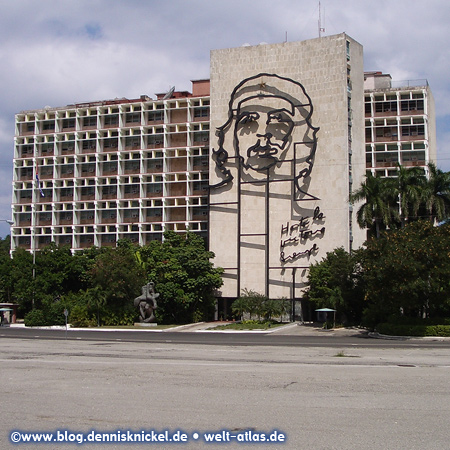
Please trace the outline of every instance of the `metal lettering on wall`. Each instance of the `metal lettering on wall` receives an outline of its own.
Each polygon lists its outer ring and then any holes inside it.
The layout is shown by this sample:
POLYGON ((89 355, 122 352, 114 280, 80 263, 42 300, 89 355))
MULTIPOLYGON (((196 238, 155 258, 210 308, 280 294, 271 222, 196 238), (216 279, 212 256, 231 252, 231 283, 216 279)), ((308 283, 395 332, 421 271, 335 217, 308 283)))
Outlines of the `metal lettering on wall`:
POLYGON ((325 226, 318 227, 323 220, 323 213, 320 212, 320 208, 316 207, 312 217, 303 217, 294 223, 290 224, 289 222, 281 227, 280 260, 283 262, 293 261, 303 256, 311 256, 312 254, 316 254, 319 249, 317 243, 313 243, 311 247, 305 250, 297 251, 297 247, 325 234, 325 226))
POLYGON ((236 183, 238 211, 238 251, 258 245, 248 241, 248 236, 266 236, 264 252, 266 256, 267 278, 269 267, 274 264, 269 262, 270 235, 280 228, 274 222, 273 209, 277 210, 276 220, 283 223, 279 259, 283 266, 300 258, 318 254, 318 240, 325 234, 324 215, 317 205, 319 198, 309 189, 317 146, 319 128, 312 125, 313 104, 303 85, 291 79, 274 74, 261 73, 242 80, 233 90, 228 104, 227 121, 217 129, 218 146, 212 152, 219 181, 210 186, 228 192, 236 183), (244 205, 251 205, 252 197, 261 209, 249 212, 244 205), (245 221, 253 222, 255 230, 249 231, 245 221), (280 188, 282 182, 289 183, 290 188, 280 188), (279 208, 284 208, 284 214, 279 208))

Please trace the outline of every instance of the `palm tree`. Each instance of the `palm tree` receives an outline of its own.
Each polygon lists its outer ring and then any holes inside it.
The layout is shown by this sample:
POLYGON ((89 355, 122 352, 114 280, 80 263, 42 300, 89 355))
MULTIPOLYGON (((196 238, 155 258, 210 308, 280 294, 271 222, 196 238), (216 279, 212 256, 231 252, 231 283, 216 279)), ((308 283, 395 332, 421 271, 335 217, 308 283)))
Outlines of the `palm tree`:
POLYGON ((423 195, 426 178, 423 169, 418 167, 406 168, 398 164, 398 170, 396 179, 397 183, 396 189, 398 197, 399 212, 402 228, 408 220, 417 216, 423 195))
POLYGON ((375 227, 375 232, 377 239, 380 235, 380 231, 382 227, 387 228, 398 218, 398 208, 396 202, 396 180, 389 178, 381 178, 375 177, 370 173, 368 173, 365 180, 359 189, 350 195, 350 202, 366 201, 360 207, 357 212, 357 222, 361 228, 371 228, 375 227))
POLYGON ((433 163, 428 163, 429 175, 424 187, 422 194, 422 203, 425 209, 425 213, 433 223, 437 221, 439 222, 450 219, 450 172, 444 172, 436 167, 433 163))
POLYGON ((398 165, 397 176, 392 178, 377 178, 370 173, 366 175, 366 179, 359 189, 349 196, 351 202, 365 201, 357 212, 357 221, 361 228, 375 228, 375 234, 378 239, 382 227, 387 228, 397 225, 399 221, 403 227, 406 222, 427 216, 432 222, 450 220, 450 172, 444 172, 436 168, 433 163, 428 163, 429 174, 427 178, 422 168, 417 167, 407 168, 398 165))

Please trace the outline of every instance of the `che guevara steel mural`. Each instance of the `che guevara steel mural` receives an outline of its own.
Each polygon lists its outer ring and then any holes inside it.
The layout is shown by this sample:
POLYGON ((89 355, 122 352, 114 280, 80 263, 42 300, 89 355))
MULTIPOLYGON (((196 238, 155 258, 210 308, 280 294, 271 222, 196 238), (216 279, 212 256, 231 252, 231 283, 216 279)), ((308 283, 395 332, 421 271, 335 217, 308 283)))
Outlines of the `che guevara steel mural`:
POLYGON ((283 162, 293 162, 298 170, 293 179, 298 199, 317 198, 305 191, 305 186, 312 171, 317 145, 317 135, 319 128, 312 125, 313 106, 310 98, 301 84, 291 79, 272 74, 262 73, 245 79, 234 88, 230 98, 227 121, 217 130, 218 142, 218 149, 213 151, 213 158, 224 179, 211 187, 218 187, 232 181, 233 177, 227 167, 227 163, 232 158, 238 158, 240 166, 244 169, 266 174, 271 168, 276 175, 276 169, 283 162), (226 136, 231 133, 233 137, 231 153, 225 144, 226 136), (294 141, 296 128, 303 128, 304 134, 294 141), (302 98, 296 98, 288 91, 298 90, 302 98), (250 147, 245 146, 246 138, 250 137, 250 147), (280 90, 280 84, 287 90, 280 90), (293 153, 289 152, 293 147, 293 153))
MULTIPOLYGON (((290 213, 278 228, 280 239, 279 261, 282 265, 317 253, 318 249, 317 239, 325 234, 324 215, 317 206, 319 198, 309 189, 317 147, 319 127, 312 125, 313 104, 303 85, 295 80, 274 74, 260 73, 243 80, 233 89, 228 105, 227 120, 216 131, 217 145, 212 152, 218 181, 210 188, 231 189, 234 183, 239 191, 239 204, 241 200, 241 192, 247 184, 260 185, 267 198, 264 214, 261 218, 266 221, 266 235, 275 228, 270 223, 270 202, 276 201, 276 196, 271 194, 273 183, 290 182, 291 205, 309 205, 298 210, 310 212, 302 215, 290 213)), ((246 221, 246 212, 240 211, 240 220, 246 221)), ((269 247, 269 237, 267 236, 266 255, 269 247)), ((269 266, 269 256, 265 265, 269 266)))

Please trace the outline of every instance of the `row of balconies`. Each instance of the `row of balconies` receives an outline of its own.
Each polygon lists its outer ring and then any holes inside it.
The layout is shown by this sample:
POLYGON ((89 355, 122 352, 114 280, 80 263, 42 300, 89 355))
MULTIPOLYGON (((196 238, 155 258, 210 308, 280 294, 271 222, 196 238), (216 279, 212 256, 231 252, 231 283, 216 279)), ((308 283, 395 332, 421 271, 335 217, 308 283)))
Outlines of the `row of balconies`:
POLYGON ((199 146, 204 147, 209 145, 209 132, 202 133, 193 133, 189 140, 187 133, 167 137, 166 140, 161 136, 160 138, 154 137, 150 139, 144 138, 143 142, 131 141, 127 143, 123 137, 124 143, 120 147, 118 139, 113 141, 100 140, 99 142, 91 143, 87 141, 77 141, 78 146, 74 143, 57 143, 56 147, 52 144, 38 144, 35 150, 34 144, 29 144, 17 145, 16 158, 26 158, 33 157, 34 155, 43 157, 52 156, 83 154, 91 154, 112 152, 153 149, 199 146))
POLYGON ((425 129, 425 125, 408 125, 399 127, 395 126, 391 127, 377 127, 379 128, 366 127, 366 142, 376 142, 399 141, 407 141, 422 140, 426 139, 425 129))
MULTIPOLYGON (((129 175, 166 173, 183 173, 183 177, 186 172, 208 172, 209 159, 206 155, 202 157, 196 156, 189 158, 181 158, 161 159, 163 158, 121 160, 107 161, 100 162, 64 163, 48 164, 49 162, 53 163, 56 161, 50 160, 43 161, 38 162, 39 166, 39 176, 40 180, 46 180, 62 178, 86 178, 119 175, 129 175)), ((20 166, 16 165, 15 181, 29 181, 33 179, 35 175, 35 168, 31 165, 20 166)))
POLYGON ((419 109, 405 110, 397 111, 397 109, 387 109, 380 111, 373 111, 368 109, 370 108, 367 108, 365 112, 365 117, 385 117, 408 116, 423 115, 424 113, 424 109, 419 109))
MULTIPOLYGON (((36 213, 36 222, 35 226, 53 226, 72 225, 130 223, 148 223, 172 221, 198 221, 207 220, 208 212, 206 208, 200 207, 167 207, 162 208, 115 210, 95 211, 84 212, 58 211, 54 212, 36 213)), ((15 215, 15 226, 22 227, 28 227, 32 226, 32 217, 31 213, 19 214, 15 215)))
POLYGON ((15 247, 19 247, 27 249, 41 249, 54 242, 59 245, 68 245, 75 250, 89 248, 93 246, 115 246, 118 240, 123 239, 129 239, 133 242, 143 245, 149 244, 152 240, 157 240, 161 241, 163 232, 167 230, 184 231, 188 230, 198 233, 206 237, 207 233, 207 222, 198 223, 172 222, 173 223, 145 225, 141 229, 133 230, 125 230, 120 226, 113 231, 103 227, 98 227, 95 233, 93 229, 88 231, 82 228, 75 227, 74 233, 54 232, 50 229, 44 229, 45 233, 37 233, 35 239, 35 244, 32 245, 33 238, 31 233, 24 235, 13 235, 12 237, 15 247))
MULTIPOLYGON (((43 188, 38 194, 36 191, 34 201, 38 203, 71 202, 75 201, 135 199, 174 196, 197 196, 206 195, 208 191, 208 182, 195 181, 187 183, 180 183, 152 184, 126 188, 118 189, 116 185, 108 185, 95 188, 94 186, 90 187, 64 188, 55 189, 51 188, 43 188)), ((12 203, 29 204, 33 203, 33 189, 16 190, 16 200, 12 203)))
MULTIPOLYGON (((374 163, 371 161, 366 161, 366 168, 377 168, 386 167, 393 168, 397 167, 398 161, 399 160, 395 160, 395 161, 388 162, 384 161, 377 161, 374 163)), ((404 167, 425 167, 427 161, 423 160, 417 160, 415 161, 402 161, 401 164, 404 167)))
POLYGON ((64 133, 78 131, 88 131, 98 129, 123 128, 142 126, 151 126, 163 124, 176 124, 196 122, 204 122, 209 121, 209 107, 194 107, 189 109, 169 110, 154 110, 142 113, 130 113, 83 116, 68 118, 40 120, 39 118, 29 121, 21 121, 19 117, 17 124, 17 130, 18 134, 23 136, 41 134, 64 133))
MULTIPOLYGON (((185 196, 183 197, 168 197, 153 199, 127 200, 122 200, 102 202, 86 202, 68 203, 36 205, 35 213, 44 215, 46 214, 50 215, 54 209, 55 212, 66 211, 72 213, 81 214, 81 216, 88 214, 102 214, 106 212, 127 210, 139 208, 148 208, 155 211, 161 208, 166 207, 180 206, 194 208, 207 208, 208 201, 206 196, 185 196)), ((23 205, 25 206, 16 205, 14 208, 14 214, 18 214, 30 218, 33 211, 32 205, 23 205)))

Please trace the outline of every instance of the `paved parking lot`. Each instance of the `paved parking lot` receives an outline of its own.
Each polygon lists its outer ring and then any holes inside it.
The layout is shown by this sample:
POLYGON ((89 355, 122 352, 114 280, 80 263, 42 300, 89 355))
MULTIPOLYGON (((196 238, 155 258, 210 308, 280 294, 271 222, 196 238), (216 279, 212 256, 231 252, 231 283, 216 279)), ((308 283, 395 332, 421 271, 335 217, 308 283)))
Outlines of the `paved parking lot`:
MULTIPOLYGON (((202 432, 227 430, 234 434, 278 431, 287 435, 287 443, 254 444, 249 448, 304 449, 447 449, 450 438, 450 354, 448 349, 424 349, 417 347, 408 349, 360 348, 245 347, 115 342, 2 339, 0 356, 2 388, 2 432, 0 436, 0 448, 36 448, 29 444, 10 444, 9 437, 11 430, 32 431, 68 430, 74 432, 130 430, 183 430, 189 437, 187 444, 141 444, 162 448, 223 448, 238 449, 247 445, 234 441, 223 444, 206 444, 202 438, 202 432), (200 436, 196 441, 192 437, 196 431, 200 436)), ((85 444, 82 448, 140 448, 139 444, 85 444)), ((40 444, 39 448, 74 448, 76 444, 40 444)))

